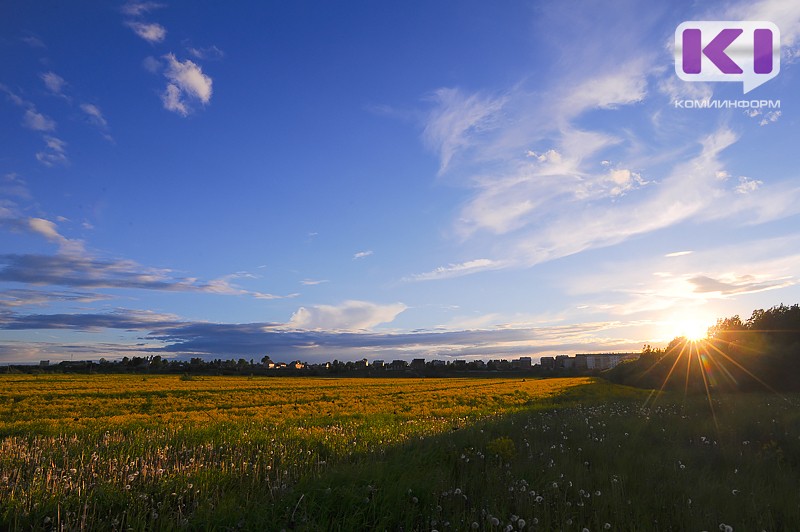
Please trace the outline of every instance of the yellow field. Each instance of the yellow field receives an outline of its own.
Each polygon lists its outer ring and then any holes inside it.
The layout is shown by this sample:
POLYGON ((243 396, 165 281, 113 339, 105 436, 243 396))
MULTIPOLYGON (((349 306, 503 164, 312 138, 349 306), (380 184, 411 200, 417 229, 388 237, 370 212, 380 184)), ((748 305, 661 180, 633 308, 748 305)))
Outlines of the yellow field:
POLYGON ((509 412, 560 394, 570 388, 591 383, 589 378, 535 380, 483 379, 363 379, 196 377, 186 381, 177 376, 95 375, 0 375, 0 434, 41 431, 46 427, 57 432, 85 429, 114 429, 136 424, 150 425, 176 424, 201 426, 220 422, 233 423, 256 421, 260 424, 280 424, 302 420, 310 424, 320 424, 327 420, 357 419, 374 415, 389 415, 401 419, 438 418, 452 420, 509 412))

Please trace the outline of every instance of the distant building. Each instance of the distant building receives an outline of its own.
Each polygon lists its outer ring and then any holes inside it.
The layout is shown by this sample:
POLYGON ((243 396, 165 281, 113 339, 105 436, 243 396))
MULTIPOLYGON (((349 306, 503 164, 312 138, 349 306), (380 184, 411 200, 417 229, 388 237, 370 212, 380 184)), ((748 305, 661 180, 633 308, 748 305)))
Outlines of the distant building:
POLYGON ((544 356, 540 358, 540 364, 543 369, 549 370, 553 370, 555 367, 555 358, 550 356, 544 356))
POLYGON ((511 362, 512 366, 516 369, 530 369, 532 365, 531 357, 521 357, 511 362))
POLYGON ((406 361, 397 359, 393 360, 391 364, 389 365, 389 369, 394 370, 399 370, 406 369, 408 365, 406 361))
POLYGON ((442 360, 432 360, 430 364, 431 364, 432 367, 444 367, 446 366, 446 362, 442 360))
POLYGON ((375 368, 383 368, 385 365, 384 361, 379 359, 375 359, 377 360, 373 360, 371 365, 375 368))
POLYGON ((39 364, 40 367, 46 367, 50 365, 50 361, 48 360, 41 360, 39 364))
POLYGON ((555 367, 558 369, 570 369, 574 367, 575 359, 570 357, 567 355, 557 355, 555 358, 555 367))
POLYGON ((411 364, 411 368, 416 370, 420 370, 425 368, 425 359, 423 358, 416 358, 412 360, 411 364))
POLYGON ((638 358, 639 353, 600 353, 596 354, 575 354, 575 368, 591 370, 604 370, 613 368, 624 360, 638 358))

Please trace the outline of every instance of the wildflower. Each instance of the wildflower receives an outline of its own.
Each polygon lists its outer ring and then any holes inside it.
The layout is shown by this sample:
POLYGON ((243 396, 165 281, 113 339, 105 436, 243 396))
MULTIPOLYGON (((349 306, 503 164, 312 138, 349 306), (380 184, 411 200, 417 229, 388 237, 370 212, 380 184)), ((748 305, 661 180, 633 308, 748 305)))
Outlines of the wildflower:
POLYGON ((732 495, 736 496, 739 492, 739 490, 735 489, 732 490, 732 495))
POLYGON ((518 518, 517 525, 520 530, 526 526, 526 522, 524 519, 520 518, 519 520, 518 518))
POLYGON ((543 497, 542 496, 538 496, 535 498, 535 502, 540 503, 543 501, 543 497))
POLYGON ((719 526, 719 530, 723 532, 733 532, 733 527, 724 523, 721 523, 719 526))
POLYGON ((534 525, 538 525, 538 518, 535 518, 535 516, 532 520, 532 524, 534 525))
POLYGON ((500 522, 498 521, 500 520, 495 517, 491 517, 490 522, 490 524, 494 527, 499 526, 500 522))
POLYGON ((610 530, 611 528, 611 524, 609 523, 605 523, 603 528, 606 530, 610 530))
POLYGON ((473 522, 471 525, 471 528, 474 530, 478 530, 479 528, 479 524, 477 522, 473 522))
POLYGON ((601 496, 601 492, 602 491, 598 490, 595 492, 595 496, 601 496))
POLYGON ((419 501, 417 497, 416 496, 412 498, 412 502, 413 504, 417 504, 419 501))

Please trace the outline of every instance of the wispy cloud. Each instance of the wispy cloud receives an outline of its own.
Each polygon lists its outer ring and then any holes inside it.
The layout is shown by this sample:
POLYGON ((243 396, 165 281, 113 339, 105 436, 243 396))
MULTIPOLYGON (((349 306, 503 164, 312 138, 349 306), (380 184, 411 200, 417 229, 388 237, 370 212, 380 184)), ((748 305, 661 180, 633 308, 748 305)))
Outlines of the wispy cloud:
POLYGON ((360 259, 373 255, 373 251, 371 250, 367 250, 359 252, 358 252, 354 254, 353 259, 360 259))
POLYGON ((30 218, 26 221, 31 231, 40 235, 59 246, 61 252, 67 254, 79 254, 85 252, 84 247, 81 241, 69 239, 65 237, 58 232, 56 224, 52 221, 41 218, 30 218))
POLYGON ((162 42, 166 37, 166 29, 161 25, 157 23, 148 23, 136 21, 132 21, 126 21, 126 25, 132 29, 137 36, 153 44, 162 42))
POLYGON ((433 93, 432 99, 435 104, 425 126, 423 137, 428 146, 440 153, 440 173, 446 171, 452 160, 459 152, 466 150, 475 142, 475 136, 494 128, 506 99, 501 96, 493 97, 480 94, 466 94, 458 89, 442 88, 433 93))
POLYGON ((215 45, 200 48, 192 47, 187 47, 186 49, 190 55, 201 60, 218 60, 225 57, 225 53, 215 45))
POLYGON ((56 129, 56 122, 33 108, 29 108, 25 112, 23 119, 23 125, 27 128, 36 131, 50 132, 56 129))
POLYGON ((41 163, 49 167, 59 164, 67 164, 69 161, 66 152, 66 147, 67 143, 57 137, 45 135, 43 139, 46 147, 45 149, 36 153, 36 159, 41 163))
POLYGON ((21 41, 25 43, 32 48, 39 48, 43 49, 47 47, 45 44, 37 35, 29 34, 22 37, 21 41))
POLYGON ((90 292, 62 291, 23 289, 8 289, 0 291, 0 306, 11 307, 49 305, 55 302, 88 303, 112 299, 112 296, 90 292))
MULTIPOLYGON (((298 294, 278 295, 242 289, 233 284, 226 278, 204 281, 191 277, 180 277, 170 270, 145 267, 133 261, 120 259, 102 259, 83 254, 72 254, 52 255, 0 255, 0 280, 35 285, 65 286, 85 288, 139 289, 178 292, 197 292, 224 295, 248 296, 260 299, 278 299, 296 297, 298 294)), ((51 223, 37 222, 34 231, 59 244, 62 237, 51 227, 51 223)))
POLYGON ((795 236, 742 242, 735 245, 715 246, 689 253, 681 252, 660 256, 596 264, 593 272, 571 277, 564 287, 571 295, 586 299, 594 310, 615 315, 631 315, 654 311, 678 311, 723 300, 737 299, 743 296, 795 285, 800 281, 800 256, 796 252, 798 240, 795 236))
POLYGON ((103 129, 107 128, 108 124, 99 107, 93 104, 84 103, 80 105, 81 110, 87 115, 91 123, 103 129))
POLYGON ((61 76, 51 71, 40 74, 40 77, 49 91, 53 94, 58 96, 65 97, 63 90, 66 85, 66 81, 61 76))
POLYGON ((164 74, 168 81, 167 87, 162 95, 162 101, 165 109, 175 112, 183 116, 188 116, 192 110, 191 102, 199 102, 204 105, 209 103, 212 95, 212 79, 202 72, 201 68, 190 60, 181 61, 177 60, 174 54, 168 54, 164 56, 167 63, 164 74))
POLYGON ((308 279, 303 279, 300 283, 307 286, 312 286, 321 284, 329 282, 329 280, 325 279, 320 280, 308 279))
POLYGON ((133 17, 137 17, 157 9, 165 7, 163 3, 149 2, 128 2, 121 7, 120 9, 123 14, 133 17))
POLYGON ((425 281, 450 278, 462 276, 484 271, 501 269, 507 265, 506 262, 482 258, 455 264, 450 264, 446 266, 442 266, 428 272, 412 275, 404 279, 407 281, 425 281))

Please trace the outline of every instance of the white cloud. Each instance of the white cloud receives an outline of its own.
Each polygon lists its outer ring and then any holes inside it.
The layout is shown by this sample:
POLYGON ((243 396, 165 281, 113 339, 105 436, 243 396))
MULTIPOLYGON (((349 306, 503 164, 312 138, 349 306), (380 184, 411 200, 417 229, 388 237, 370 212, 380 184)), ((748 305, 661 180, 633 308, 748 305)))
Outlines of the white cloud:
POLYGON ((493 128, 496 120, 506 101, 504 97, 490 97, 479 94, 467 95, 457 89, 443 88, 434 92, 433 99, 436 105, 428 118, 423 134, 424 140, 429 147, 439 152, 440 160, 440 174, 445 171, 456 154, 469 148, 474 142, 473 137, 493 128))
POLYGON ((300 283, 307 286, 312 286, 321 284, 329 282, 329 280, 325 279, 319 280, 307 279, 303 279, 300 283))
POLYGON ((203 73, 200 67, 190 60, 180 62, 172 53, 164 56, 167 62, 164 74, 169 83, 161 97, 165 108, 186 117, 192 111, 187 101, 198 101, 205 105, 210 101, 212 94, 212 79, 203 73))
POLYGON ((307 330, 354 330, 369 329, 379 324, 393 321, 397 315, 407 309, 406 305, 399 303, 380 305, 364 301, 351 300, 345 302, 338 306, 320 305, 309 307, 300 307, 292 316, 288 324, 291 328, 307 330))
POLYGON ((44 73, 40 74, 40 78, 42 79, 46 86, 49 91, 56 95, 63 96, 63 89, 67 82, 60 76, 51 71, 44 73))
POLYGON ((53 136, 45 135, 44 140, 46 145, 46 149, 36 153, 36 159, 46 166, 53 166, 56 164, 65 164, 69 161, 66 155, 66 142, 53 136))
POLYGON ((221 59, 225 56, 224 52, 214 45, 202 48, 188 47, 187 48, 188 53, 198 59, 215 60, 221 59))
POLYGON ((120 8, 121 12, 126 15, 135 17, 166 6, 165 5, 154 2, 128 2, 120 8))
POLYGON ((359 259, 367 257, 374 254, 372 250, 367 250, 365 251, 358 252, 354 254, 353 259, 359 259))
POLYGON ((439 267, 431 271, 419 274, 414 274, 404 279, 408 281, 423 281, 456 277, 467 275, 479 272, 500 269, 508 265, 504 263, 505 262, 482 258, 455 264, 439 267))
POLYGON ((157 73, 162 67, 162 65, 160 61, 154 57, 148 55, 142 62, 142 66, 149 72, 153 74, 157 73))
POLYGON ((677 252, 672 252, 664 255, 664 257, 670 258, 675 257, 685 256, 694 253, 691 251, 679 251, 677 252))
POLYGON ((702 142, 703 148, 699 155, 674 167, 670 175, 645 200, 630 204, 620 204, 612 208, 606 205, 583 208, 580 212, 570 212, 549 221, 546 227, 537 229, 519 246, 518 251, 524 255, 529 265, 575 253, 593 247, 604 246, 620 242, 635 234, 641 234, 672 225, 696 215, 708 216, 709 211, 725 211, 728 207, 715 200, 714 185, 717 181, 716 172, 720 165, 717 155, 736 141, 736 137, 729 129, 720 129, 715 133, 704 138, 702 142))
POLYGON ((188 109, 181 99, 181 92, 178 87, 172 84, 168 84, 162 96, 162 101, 165 109, 175 112, 186 117, 189 113, 188 109))
POLYGON ((765 115, 759 123, 760 126, 764 126, 775 122, 779 119, 781 115, 781 111, 771 111, 765 115))
POLYGON ((58 244, 61 252, 68 254, 78 254, 83 253, 84 247, 82 241, 69 239, 60 234, 55 223, 49 220, 41 218, 28 218, 27 224, 30 231, 44 237, 49 241, 58 244))
POLYGON ((736 193, 741 194, 747 194, 756 191, 763 183, 762 181, 758 180, 751 179, 745 176, 739 176, 739 185, 735 189, 736 193))
POLYGON ((56 127, 55 121, 40 113, 34 108, 30 108, 26 110, 23 119, 23 125, 31 130, 40 131, 54 131, 56 127))
POLYGON ((615 109, 621 106, 628 105, 640 102, 645 98, 647 85, 646 74, 646 69, 643 62, 634 61, 608 73, 589 78, 566 94, 561 104, 567 110, 567 114, 575 116, 588 109, 615 109))
POLYGON ((758 0, 754 1, 742 1, 732 5, 725 16, 734 18, 720 18, 716 20, 742 20, 771 21, 777 24, 780 28, 782 52, 788 58, 798 51, 797 47, 800 43, 800 3, 782 0, 758 0))
POLYGON ((101 111, 98 106, 91 104, 85 103, 80 105, 81 110, 83 110, 88 116, 91 122, 96 125, 102 128, 106 128, 108 124, 101 111))
POLYGON ((22 36, 21 40, 33 48, 46 48, 46 46, 42 40, 36 36, 32 35, 27 35, 23 37, 22 36))
POLYGON ((126 21, 126 24, 141 38, 151 43, 159 43, 165 40, 166 34, 166 29, 158 23, 146 23, 135 21, 126 21))

